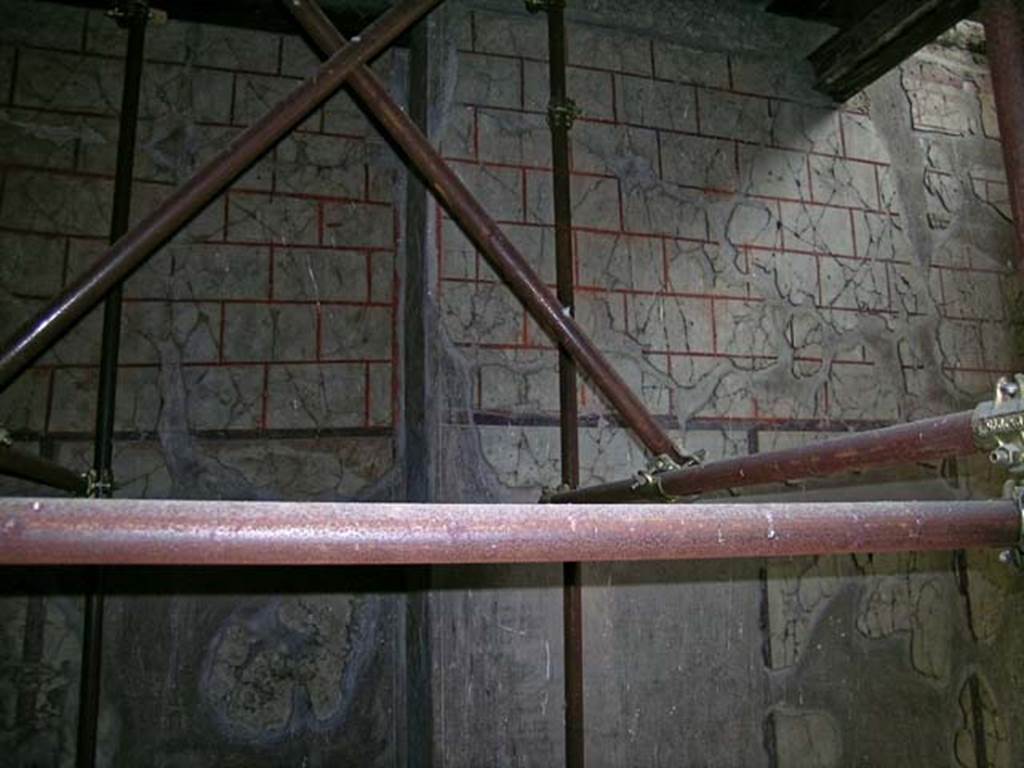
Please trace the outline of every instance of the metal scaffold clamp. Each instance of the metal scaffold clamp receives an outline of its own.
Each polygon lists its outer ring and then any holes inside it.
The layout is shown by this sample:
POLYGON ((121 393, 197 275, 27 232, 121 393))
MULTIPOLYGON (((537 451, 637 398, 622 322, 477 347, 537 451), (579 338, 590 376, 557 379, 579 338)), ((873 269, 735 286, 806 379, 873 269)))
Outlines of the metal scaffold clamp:
POLYGON ((1013 565, 1019 570, 1024 571, 1024 485, 1008 483, 1003 495, 1015 502, 1020 516, 1021 524, 1021 539, 1016 546, 1000 551, 999 560, 1008 565, 1013 565))
POLYGON ((128 27, 134 20, 145 20, 151 23, 161 24, 167 21, 167 12, 151 8, 147 0, 115 0, 107 11, 105 15, 113 20, 122 28, 128 27))
POLYGON ((566 5, 565 0, 525 0, 525 7, 528 12, 533 13, 550 10, 564 9, 566 5))
POLYGON ((994 400, 982 403, 975 410, 972 420, 972 428, 976 443, 980 449, 989 451, 990 462, 1006 469, 1011 476, 1009 483, 1018 484, 1024 477, 1024 374, 1017 374, 1012 377, 1002 377, 997 381, 994 400))
POLYGON ((108 498, 112 495, 114 488, 114 483, 112 474, 108 469, 100 473, 93 469, 84 474, 87 483, 86 492, 87 498, 108 498))
POLYGON ((692 454, 683 452, 683 463, 679 463, 667 454, 661 454, 653 458, 650 464, 644 469, 637 472, 636 480, 630 488, 639 495, 656 501, 672 503, 680 501, 683 497, 677 497, 666 492, 661 481, 661 477, 664 473, 701 464, 705 455, 702 450, 692 454))
POLYGON ((1017 374, 1012 377, 1002 377, 997 381, 994 399, 980 404, 975 410, 972 420, 972 427, 976 443, 980 449, 987 450, 992 463, 1007 470, 1010 476, 1004 485, 1003 496, 1014 501, 1021 515, 1021 540, 1016 547, 1000 553, 1000 561, 1024 569, 1024 374, 1017 374))
POLYGON ((541 495, 539 502, 543 504, 550 503, 553 496, 560 493, 568 492, 573 489, 567 484, 564 483, 557 486, 547 486, 542 488, 541 495))
POLYGON ((561 102, 551 102, 548 107, 547 119, 549 127, 566 129, 566 131, 570 130, 575 120, 583 114, 581 110, 572 99, 568 98, 561 102))

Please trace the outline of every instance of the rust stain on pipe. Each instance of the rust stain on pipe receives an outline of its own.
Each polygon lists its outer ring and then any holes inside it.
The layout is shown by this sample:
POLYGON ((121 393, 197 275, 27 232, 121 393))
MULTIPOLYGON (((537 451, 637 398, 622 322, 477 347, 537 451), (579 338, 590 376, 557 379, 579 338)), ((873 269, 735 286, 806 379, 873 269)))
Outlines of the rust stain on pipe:
POLYGON ((497 563, 730 558, 864 552, 915 551, 1014 545, 1021 535, 1021 513, 1014 501, 940 501, 916 502, 646 505, 566 505, 388 504, 13 498, 0 500, 0 565, 336 565, 497 563))
MULTIPOLYGON (((973 412, 967 411, 950 415, 851 434, 838 438, 787 450, 755 454, 658 474, 661 490, 669 496, 684 497, 719 490, 836 474, 852 470, 906 464, 977 452, 971 424, 973 412)), ((548 500, 553 503, 608 503, 660 497, 657 486, 638 487, 635 478, 552 495, 548 500)))

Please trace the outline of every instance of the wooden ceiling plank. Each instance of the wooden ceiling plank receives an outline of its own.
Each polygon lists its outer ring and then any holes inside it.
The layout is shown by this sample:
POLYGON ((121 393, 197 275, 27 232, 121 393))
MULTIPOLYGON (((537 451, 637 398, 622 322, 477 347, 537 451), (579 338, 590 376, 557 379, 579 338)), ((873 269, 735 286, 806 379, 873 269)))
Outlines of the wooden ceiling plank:
POLYGON ((860 21, 834 35, 808 57, 816 72, 817 88, 839 102, 845 101, 977 9, 979 0, 887 0, 860 21))

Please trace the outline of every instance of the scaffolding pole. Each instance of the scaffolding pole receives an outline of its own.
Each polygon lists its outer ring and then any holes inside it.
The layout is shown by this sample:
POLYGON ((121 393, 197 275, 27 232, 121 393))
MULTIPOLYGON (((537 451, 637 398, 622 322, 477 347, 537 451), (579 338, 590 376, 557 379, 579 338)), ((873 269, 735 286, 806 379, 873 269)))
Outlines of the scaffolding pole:
POLYGON ((14 449, 4 436, 0 433, 0 474, 18 478, 75 494, 84 495, 88 487, 88 481, 85 476, 47 459, 20 451, 14 449))
POLYGON ((1024 271, 1024 98, 1024 8, 1018 0, 987 0, 982 5, 981 17, 984 23, 987 55, 992 78, 993 93, 1009 190, 1010 204, 1014 225, 1018 272, 1024 271))
POLYGON ((250 166, 334 93, 359 65, 364 64, 378 54, 442 0, 404 0, 386 11, 371 24, 354 43, 330 58, 309 78, 259 120, 241 133, 227 148, 205 164, 191 179, 173 193, 148 216, 126 233, 102 258, 8 340, 0 351, 0 391, 6 389, 13 380, 51 347, 108 294, 250 166))
MULTIPOLYGON (((553 204, 555 229, 556 283, 557 296, 567 315, 574 316, 574 271, 569 131, 577 115, 576 105, 568 96, 566 83, 567 45, 563 0, 546 0, 532 3, 545 9, 547 17, 549 72, 549 99, 547 119, 551 135, 553 204)), ((563 564, 563 620, 565 765, 569 768, 581 768, 585 765, 582 582, 582 563, 571 561, 563 564)), ((577 375, 573 359, 563 347, 559 348, 559 412, 561 475, 562 485, 568 489, 577 489, 580 480, 577 375)))
POLYGON ((545 501, 552 503, 609 503, 676 500, 720 490, 838 474, 847 471, 936 460, 950 456, 971 454, 979 451, 973 425, 975 412, 967 411, 950 415, 851 434, 838 438, 791 449, 749 455, 686 468, 654 473, 642 473, 637 477, 572 491, 556 492, 545 497, 545 501))
MULTIPOLYGON (((459 224, 465 233, 531 315, 553 340, 569 353, 597 391, 611 404, 644 446, 654 455, 668 455, 681 462, 683 458, 663 428, 615 370, 532 267, 431 144, 429 140, 390 96, 386 88, 370 69, 362 67, 353 72, 348 82, 357 99, 374 116, 378 125, 402 151, 410 165, 418 172, 439 203, 459 224)), ((350 47, 314 0, 290 0, 284 4, 322 51, 335 57, 350 47)))
POLYGON ((473 504, 401 504, 10 498, 0 500, 0 565, 290 565, 375 565, 664 560, 785 556, 874 552, 920 551, 1015 546, 1021 538, 1021 508, 1016 500, 978 501, 890 501, 851 503, 819 502, 762 504, 616 505, 473 504))
MULTIPOLYGON (((115 243, 129 228, 135 151, 146 30, 150 13, 148 3, 141 0, 122 0, 108 13, 128 34, 125 53, 125 69, 122 91, 110 232, 110 242, 115 243)), ((88 590, 84 596, 83 626, 76 749, 76 765, 80 768, 92 768, 95 764, 100 699, 104 605, 102 569, 94 569, 88 580, 88 590)), ((104 303, 91 492, 96 496, 110 497, 113 487, 112 465, 118 365, 122 307, 122 286, 119 282, 110 292, 104 303)))

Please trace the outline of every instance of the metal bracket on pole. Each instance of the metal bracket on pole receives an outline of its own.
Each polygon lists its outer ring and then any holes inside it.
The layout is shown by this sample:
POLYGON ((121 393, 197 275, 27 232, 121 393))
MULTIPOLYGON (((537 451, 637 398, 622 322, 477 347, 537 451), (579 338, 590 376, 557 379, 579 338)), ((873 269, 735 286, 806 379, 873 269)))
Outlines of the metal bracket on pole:
POLYGON ((525 0, 525 4, 526 10, 530 13, 535 13, 552 9, 564 9, 566 5, 565 0, 525 0))
POLYGON ((84 475, 87 483, 86 496, 90 498, 109 498, 112 494, 114 487, 113 475, 108 469, 99 474, 94 468, 84 475))
POLYGON ((1002 563, 1015 566, 1019 570, 1024 571, 1024 485, 1009 481, 1004 490, 1004 497, 1013 500, 1017 507, 1020 516, 1021 532, 1021 537, 1017 545, 1000 552, 999 559, 1002 563))
POLYGON ((682 465, 666 454, 657 455, 644 470, 640 470, 634 483, 630 488, 642 497, 661 502, 671 503, 680 501, 682 497, 673 496, 665 491, 661 483, 661 475, 668 472, 701 464, 705 455, 704 451, 699 451, 693 454, 683 453, 684 460, 682 465))
POLYGON ((972 419, 972 430, 979 449, 989 451, 990 462, 1006 469, 1014 479, 1009 482, 1015 483, 1024 473, 1024 374, 1017 374, 1012 377, 1002 377, 997 381, 994 400, 982 403, 975 409, 972 419))
POLYGON ((982 403, 976 408, 972 420, 972 427, 977 445, 980 449, 989 451, 989 458, 992 463, 1007 470, 1010 475, 1004 486, 1003 497, 1014 500, 1021 513, 1021 540, 1017 547, 1000 552, 1000 560, 1024 570, 1024 374, 1017 374, 1012 377, 1001 377, 996 384, 994 400, 982 403))
POLYGON ((153 24, 164 24, 168 18, 167 13, 163 10, 151 8, 147 0, 115 0, 105 15, 113 20, 122 28, 130 27, 132 21, 141 17, 153 24))
POLYGON ((538 503, 550 503, 550 498, 556 494, 566 492, 572 490, 570 486, 564 483, 557 486, 547 486, 542 488, 541 495, 538 503))
MULTIPOLYGON (((669 494, 663 489, 660 476, 671 471, 698 466, 704 461, 705 451, 701 450, 694 453, 679 451, 682 457, 681 464, 665 453, 655 456, 645 468, 637 472, 635 480, 630 489, 637 494, 637 499, 668 503, 681 501, 685 498, 692 500, 698 496, 680 497, 669 494)), ((540 503, 550 503, 555 495, 570 491, 570 487, 564 484, 556 487, 547 487, 542 490, 540 503)))
POLYGON ((563 128, 567 131, 570 130, 575 120, 583 114, 581 110, 572 99, 568 98, 561 102, 551 102, 548 107, 547 118, 549 127, 556 128, 563 128))

